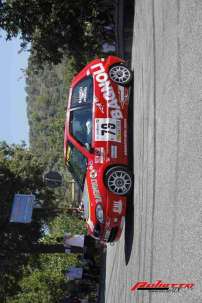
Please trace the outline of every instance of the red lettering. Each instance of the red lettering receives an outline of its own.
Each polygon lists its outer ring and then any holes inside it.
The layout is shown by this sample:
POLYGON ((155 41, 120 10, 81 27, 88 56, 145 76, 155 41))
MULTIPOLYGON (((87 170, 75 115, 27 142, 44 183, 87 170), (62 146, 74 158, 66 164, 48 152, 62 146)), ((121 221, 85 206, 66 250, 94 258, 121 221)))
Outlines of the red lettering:
POLYGON ((131 291, 134 291, 138 289, 139 288, 145 288, 148 283, 149 282, 143 281, 137 283, 131 287, 131 291))
POLYGON ((161 280, 157 280, 156 282, 152 283, 150 283, 146 281, 141 281, 135 284, 131 287, 131 291, 134 291, 140 288, 151 288, 149 289, 156 288, 160 288, 158 289, 165 288, 177 288, 175 289, 184 288, 193 288, 194 284, 192 283, 185 283, 181 284, 177 283, 161 283, 161 280))

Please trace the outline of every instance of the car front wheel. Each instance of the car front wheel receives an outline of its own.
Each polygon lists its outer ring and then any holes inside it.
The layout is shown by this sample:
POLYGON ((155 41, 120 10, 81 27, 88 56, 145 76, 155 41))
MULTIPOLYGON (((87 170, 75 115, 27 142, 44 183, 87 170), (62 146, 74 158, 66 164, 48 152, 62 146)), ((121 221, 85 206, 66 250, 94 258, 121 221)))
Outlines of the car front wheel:
POLYGON ((122 166, 116 166, 112 167, 106 171, 104 179, 105 180, 105 184, 109 191, 114 193, 114 194, 122 196, 124 195, 128 195, 131 191, 133 183, 133 178, 131 173, 126 167, 122 166))
POLYGON ((132 79, 132 73, 130 69, 126 66, 122 64, 115 64, 117 65, 113 65, 109 70, 109 76, 113 82, 114 82, 120 85, 125 86, 129 85, 132 79))

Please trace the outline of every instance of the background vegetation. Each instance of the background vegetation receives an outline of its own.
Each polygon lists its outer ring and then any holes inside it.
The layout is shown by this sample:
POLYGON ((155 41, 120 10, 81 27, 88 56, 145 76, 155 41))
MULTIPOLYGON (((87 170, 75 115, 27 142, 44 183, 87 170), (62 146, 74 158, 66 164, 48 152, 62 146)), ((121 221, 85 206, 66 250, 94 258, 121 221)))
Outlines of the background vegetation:
POLYGON ((0 302, 17 303, 35 303, 58 302, 69 293, 71 286, 65 278, 65 271, 70 265, 78 263, 75 256, 62 254, 51 253, 51 245, 62 245, 64 232, 85 233, 84 222, 73 216, 66 211, 70 201, 70 188, 67 184, 72 178, 64 166, 63 157, 63 133, 68 91, 69 84, 74 74, 79 70, 90 60, 102 53, 102 43, 114 41, 113 5, 111 1, 81 0, 76 1, 36 0, 9 0, 0 2, 0 28, 7 32, 7 40, 20 35, 22 50, 31 52, 26 72, 27 112, 30 130, 30 146, 26 147, 24 143, 20 145, 9 145, 5 142, 0 142, 0 282, 0 302), (9 220, 14 194, 18 193, 34 193, 41 207, 34 210, 32 224, 9 224, 9 220), (62 175, 64 180, 62 188, 51 190, 46 187, 43 181, 43 174, 50 170, 58 170, 62 175), (49 244, 49 252, 40 254, 38 248, 49 244))

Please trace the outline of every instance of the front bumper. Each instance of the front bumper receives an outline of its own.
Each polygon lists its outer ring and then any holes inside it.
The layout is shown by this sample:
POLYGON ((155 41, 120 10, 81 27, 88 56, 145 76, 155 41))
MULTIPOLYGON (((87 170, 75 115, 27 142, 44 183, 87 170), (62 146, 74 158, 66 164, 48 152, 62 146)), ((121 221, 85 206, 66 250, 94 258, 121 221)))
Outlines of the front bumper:
POLYGON ((121 219, 121 221, 119 225, 114 226, 106 228, 105 233, 104 231, 103 241, 107 242, 109 243, 118 241, 120 239, 122 232, 125 221, 125 217, 123 216, 121 219))

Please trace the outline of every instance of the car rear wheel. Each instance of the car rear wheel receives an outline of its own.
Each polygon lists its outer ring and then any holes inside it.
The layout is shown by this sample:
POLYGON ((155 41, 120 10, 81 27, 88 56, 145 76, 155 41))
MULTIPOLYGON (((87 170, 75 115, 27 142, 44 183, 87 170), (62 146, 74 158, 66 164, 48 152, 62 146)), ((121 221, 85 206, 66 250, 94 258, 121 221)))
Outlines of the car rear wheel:
POLYGON ((107 170, 107 171, 105 174, 105 183, 109 191, 112 192, 117 195, 123 196, 124 195, 128 195, 131 191, 133 182, 133 178, 131 173, 126 167, 122 166, 114 166, 107 170))
POLYGON ((131 82, 132 78, 132 73, 130 69, 126 66, 123 64, 116 64, 111 67, 109 71, 109 76, 113 82, 114 82, 120 85, 125 86, 129 84, 131 82))

